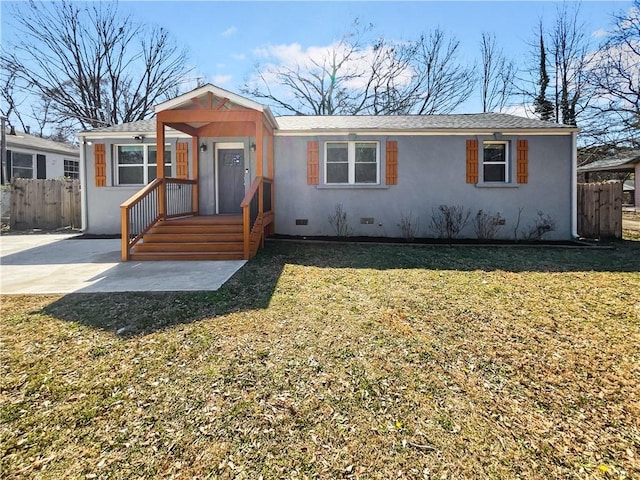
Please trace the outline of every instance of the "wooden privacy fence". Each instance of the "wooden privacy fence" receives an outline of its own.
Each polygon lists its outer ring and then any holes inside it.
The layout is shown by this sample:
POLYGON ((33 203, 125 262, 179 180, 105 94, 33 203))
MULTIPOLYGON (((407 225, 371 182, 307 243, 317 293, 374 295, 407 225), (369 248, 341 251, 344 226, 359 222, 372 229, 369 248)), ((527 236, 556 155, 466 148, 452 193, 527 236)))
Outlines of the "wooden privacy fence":
POLYGON ((594 183, 578 184, 577 197, 578 219, 578 234, 585 238, 622 238, 622 183, 618 182, 612 183, 594 183))
POLYGON ((81 228, 81 204, 80 183, 79 179, 30 179, 14 178, 12 182, 10 224, 12 230, 42 229, 49 230, 68 227, 75 228, 81 228))

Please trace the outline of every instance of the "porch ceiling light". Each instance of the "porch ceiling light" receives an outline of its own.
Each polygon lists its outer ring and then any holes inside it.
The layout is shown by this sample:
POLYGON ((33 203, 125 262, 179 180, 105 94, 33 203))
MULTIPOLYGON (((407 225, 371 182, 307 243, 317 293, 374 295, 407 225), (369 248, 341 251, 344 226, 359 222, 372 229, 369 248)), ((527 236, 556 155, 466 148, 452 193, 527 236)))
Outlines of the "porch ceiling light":
POLYGON ((141 143, 143 142, 144 138, 145 137, 141 135, 137 135, 133 137, 134 139, 135 140, 141 143))
POLYGON ((207 145, 203 142, 200 146, 200 150, 201 152, 205 152, 207 149, 207 145))

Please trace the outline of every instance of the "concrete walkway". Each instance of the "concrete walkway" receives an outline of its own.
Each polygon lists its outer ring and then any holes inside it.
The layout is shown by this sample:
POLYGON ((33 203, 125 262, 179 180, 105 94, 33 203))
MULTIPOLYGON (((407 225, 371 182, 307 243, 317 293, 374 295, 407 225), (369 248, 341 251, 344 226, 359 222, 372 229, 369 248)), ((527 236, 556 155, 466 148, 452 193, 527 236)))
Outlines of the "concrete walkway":
POLYGON ((244 265, 246 261, 166 261, 120 262, 120 239, 76 239, 77 235, 61 234, 5 235, 0 237, 0 294, 47 294, 144 291, 213 291, 218 289, 238 270, 244 265))

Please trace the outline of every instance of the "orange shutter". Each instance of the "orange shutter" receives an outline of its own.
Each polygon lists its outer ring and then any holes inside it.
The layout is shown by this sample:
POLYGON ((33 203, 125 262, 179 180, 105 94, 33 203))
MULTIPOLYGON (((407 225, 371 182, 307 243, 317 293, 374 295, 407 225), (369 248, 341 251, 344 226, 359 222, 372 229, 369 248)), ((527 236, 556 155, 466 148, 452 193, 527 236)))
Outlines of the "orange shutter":
POLYGON ((524 184, 528 183, 528 140, 518 140, 517 145, 517 183, 521 183, 524 184))
POLYGON ((94 169, 95 183, 96 187, 106 187, 106 151, 105 144, 94 144, 94 169))
POLYGON ((479 182, 478 167, 478 141, 475 139, 471 139, 466 142, 467 149, 466 152, 466 182, 475 184, 479 182))
POLYGON ((188 179, 188 142, 178 142, 176 145, 176 174, 177 178, 188 179))
POLYGON ((398 150, 397 141, 386 141, 386 185, 397 185, 398 181, 398 150))
POLYGON ((319 141, 307 141, 307 185, 319 185, 319 141))

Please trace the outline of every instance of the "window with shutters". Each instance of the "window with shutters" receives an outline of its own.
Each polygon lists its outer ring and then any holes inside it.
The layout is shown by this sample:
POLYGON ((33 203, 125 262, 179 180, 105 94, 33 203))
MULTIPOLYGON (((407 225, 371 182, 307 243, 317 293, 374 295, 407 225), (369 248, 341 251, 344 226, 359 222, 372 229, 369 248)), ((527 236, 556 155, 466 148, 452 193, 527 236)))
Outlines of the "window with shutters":
POLYGON ((64 177, 77 179, 79 176, 79 161, 76 160, 64 159, 64 177))
POLYGON ((21 152, 12 151, 12 156, 11 173, 10 177, 26 178, 29 179, 34 178, 34 155, 21 152))
MULTIPOLYGON (((157 147, 154 145, 116 145, 117 185, 143 185, 147 184, 156 178, 157 170, 157 147)), ((171 152, 170 145, 166 145, 164 155, 164 173, 165 177, 171 177, 171 152)))
POLYGON ((484 141, 483 146, 482 181, 488 183, 506 183, 510 181, 509 164, 509 143, 504 141, 484 141))
POLYGON ((379 142, 364 142, 350 141, 348 142, 325 142, 325 183, 331 185, 340 185, 379 184, 379 142))

